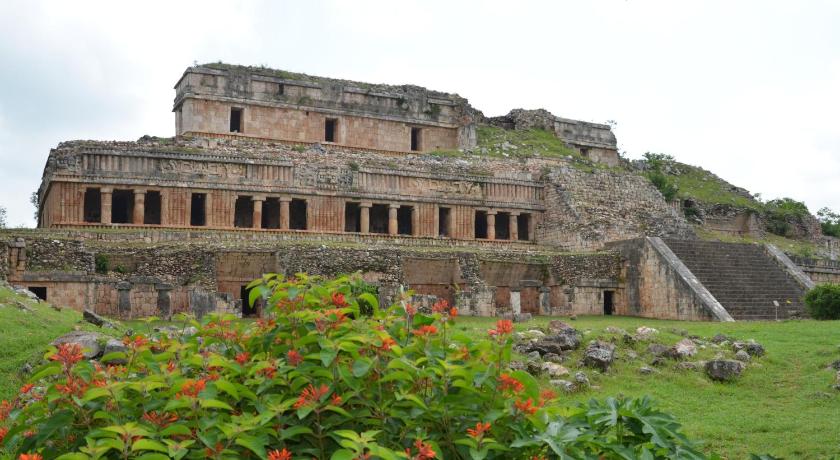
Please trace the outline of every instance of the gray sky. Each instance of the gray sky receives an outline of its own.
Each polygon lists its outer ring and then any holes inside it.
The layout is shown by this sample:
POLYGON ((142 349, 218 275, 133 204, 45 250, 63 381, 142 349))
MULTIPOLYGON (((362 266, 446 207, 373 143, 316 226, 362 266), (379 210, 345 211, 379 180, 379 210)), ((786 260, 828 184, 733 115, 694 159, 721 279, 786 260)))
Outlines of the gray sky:
POLYGON ((670 153, 681 161, 702 166, 729 181, 770 198, 789 196, 805 201, 813 213, 825 205, 840 211, 837 180, 840 175, 840 2, 832 1, 531 1, 310 1, 268 2, 196 1, 90 2, 4 0, 0 7, 0 205, 8 209, 10 225, 33 225, 29 194, 37 189, 49 148, 68 139, 134 140, 144 134, 174 135, 173 84, 193 61, 262 65, 300 72, 379 83, 410 83, 461 94, 487 115, 500 115, 514 108, 545 108, 560 116, 600 122, 616 120, 619 146, 633 159, 648 151, 670 153))

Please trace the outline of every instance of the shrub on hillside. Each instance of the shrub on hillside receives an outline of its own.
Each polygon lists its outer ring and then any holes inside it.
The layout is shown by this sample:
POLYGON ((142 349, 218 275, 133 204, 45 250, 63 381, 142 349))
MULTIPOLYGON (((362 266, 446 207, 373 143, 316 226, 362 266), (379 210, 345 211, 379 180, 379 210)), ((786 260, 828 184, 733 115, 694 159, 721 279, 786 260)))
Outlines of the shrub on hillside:
POLYGON ((818 285, 809 291, 804 298, 808 313, 815 319, 829 320, 840 319, 840 284, 834 284, 828 283, 818 285))
POLYGON ((824 235, 840 238, 840 214, 833 211, 830 208, 824 207, 817 212, 818 219, 821 225, 821 229, 824 235))
POLYGON ((68 460, 137 457, 151 460, 168 458, 369 459, 597 458, 706 459, 681 433, 674 418, 655 409, 647 399, 606 399, 571 408, 563 407, 554 392, 543 388, 529 373, 506 370, 511 350, 512 323, 502 320, 483 339, 464 334, 454 327, 458 312, 441 301, 428 316, 407 305, 380 309, 373 294, 354 290, 354 281, 347 278, 326 281, 299 275, 293 280, 270 274, 255 284, 254 296, 267 296, 267 317, 256 322, 237 321, 229 317, 213 317, 195 325, 200 331, 193 337, 137 336, 125 341, 129 351, 103 356, 103 365, 84 361, 79 348, 67 345, 49 353, 49 363, 37 371, 16 400, 0 403, 0 443, 9 455, 36 454, 68 460), (360 315, 360 301, 370 306, 371 316, 360 315))
POLYGON ((777 235, 789 237, 793 236, 793 223, 800 222, 810 214, 807 206, 803 203, 790 198, 780 198, 771 200, 764 204, 767 230, 772 233, 777 235))

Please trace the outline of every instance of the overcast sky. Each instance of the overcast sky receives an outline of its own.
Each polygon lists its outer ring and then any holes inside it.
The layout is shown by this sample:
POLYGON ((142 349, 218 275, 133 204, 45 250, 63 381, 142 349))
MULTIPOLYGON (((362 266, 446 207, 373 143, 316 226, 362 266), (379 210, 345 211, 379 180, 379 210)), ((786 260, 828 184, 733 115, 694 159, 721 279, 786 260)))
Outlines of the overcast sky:
POLYGON ((29 196, 38 187, 49 148, 69 139, 134 140, 145 134, 174 135, 173 86, 186 67, 196 62, 226 61, 378 83, 411 83, 462 95, 487 115, 501 115, 513 108, 545 108, 559 116, 601 122, 616 120, 619 146, 632 159, 647 151, 669 153, 684 162, 701 166, 768 199, 787 195, 806 202, 813 213, 825 205, 840 211, 840 113, 840 1, 523 1, 288 1, 216 1, 50 2, 4 0, 0 5, 0 206, 7 207, 10 225, 34 225, 29 196))

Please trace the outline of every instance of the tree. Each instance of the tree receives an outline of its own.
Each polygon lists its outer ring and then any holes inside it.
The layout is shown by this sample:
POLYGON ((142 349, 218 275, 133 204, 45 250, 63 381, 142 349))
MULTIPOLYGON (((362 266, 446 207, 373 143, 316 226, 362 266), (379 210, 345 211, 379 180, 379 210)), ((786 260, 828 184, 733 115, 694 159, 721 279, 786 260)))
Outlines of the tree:
POLYGON ((7 223, 6 220, 6 210, 4 207, 0 206, 0 228, 6 228, 7 223))
POLYGON ((820 222, 823 234, 826 235, 836 237, 840 237, 840 214, 833 211, 828 207, 824 207, 817 212, 817 217, 820 222))
POLYGON ((36 227, 39 216, 39 196, 38 191, 33 191, 30 197, 30 202, 34 207, 35 209, 34 214, 34 218, 36 222, 36 227))
POLYGON ((665 166, 674 162, 674 157, 666 154, 645 152, 644 157, 648 167, 647 177, 660 192, 667 202, 671 202, 677 197, 678 191, 678 187, 668 178, 663 170, 665 166))

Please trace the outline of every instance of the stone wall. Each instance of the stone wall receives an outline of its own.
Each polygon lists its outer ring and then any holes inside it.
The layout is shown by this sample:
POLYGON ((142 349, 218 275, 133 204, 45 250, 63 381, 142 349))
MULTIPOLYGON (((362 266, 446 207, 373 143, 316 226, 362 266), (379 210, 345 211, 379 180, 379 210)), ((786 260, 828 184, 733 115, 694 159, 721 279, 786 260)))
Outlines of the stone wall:
POLYGON ((790 259, 816 283, 840 283, 840 261, 820 259, 816 259, 794 256, 790 256, 790 259))

